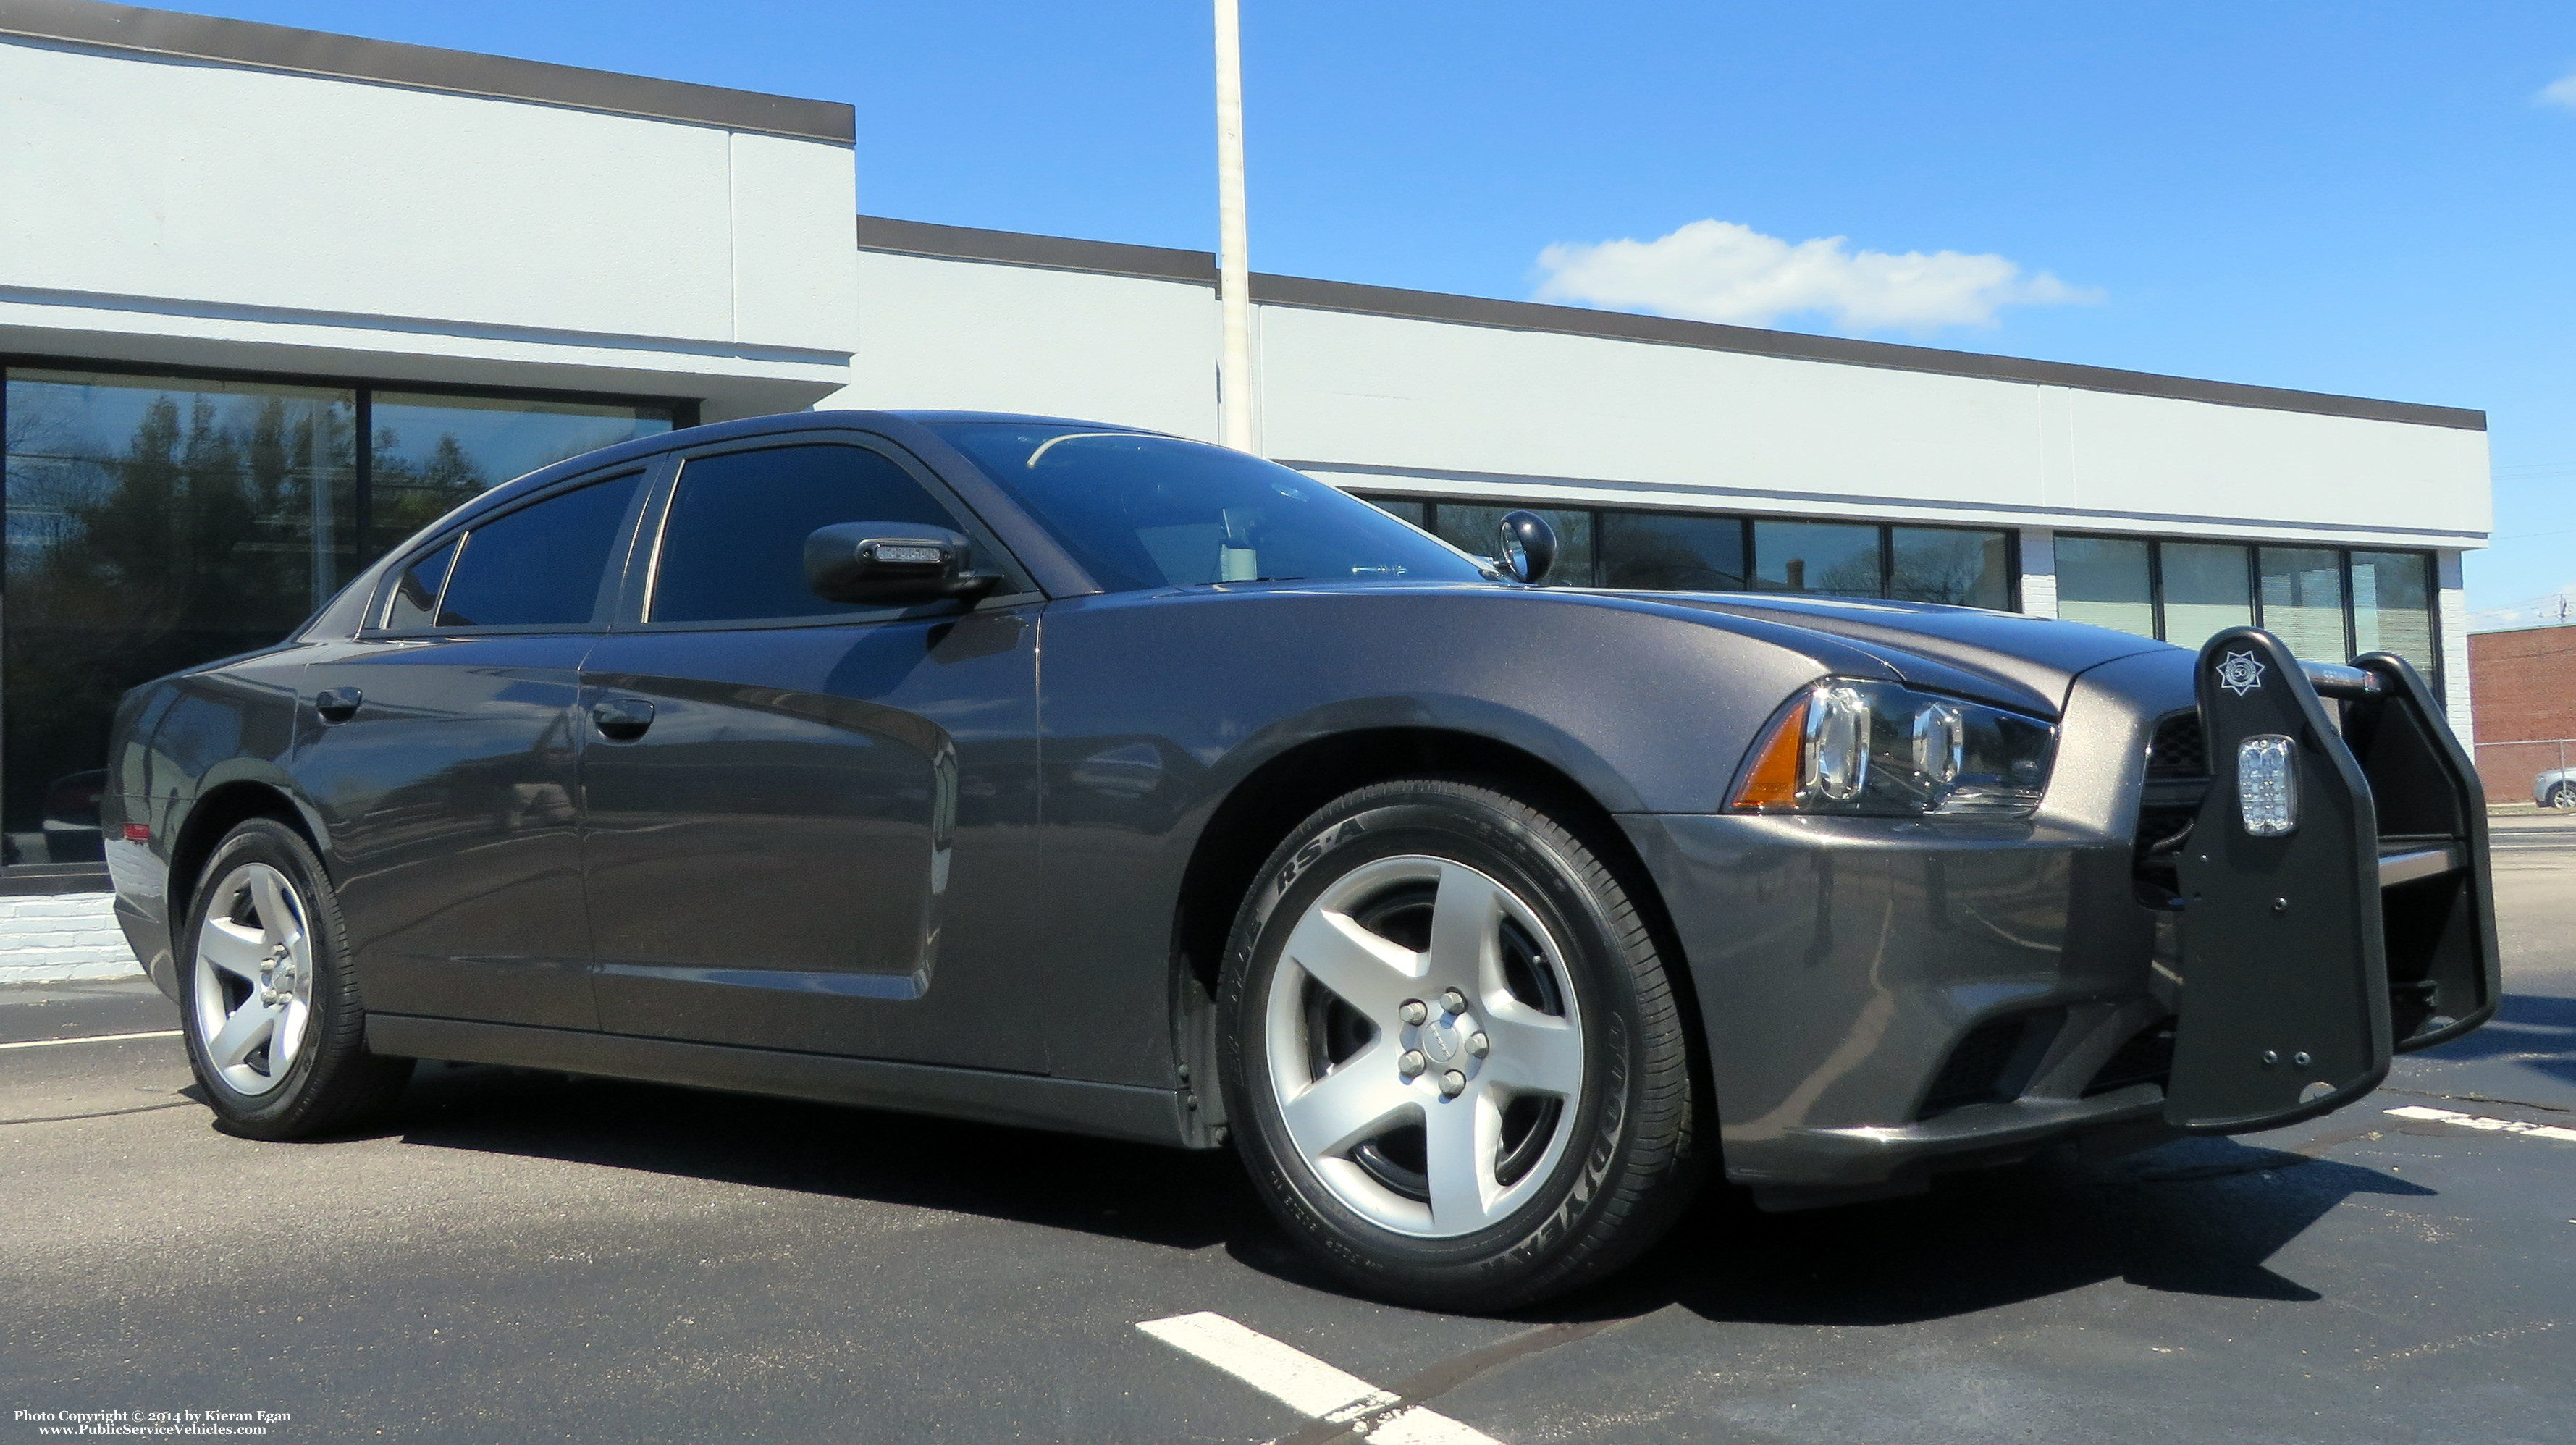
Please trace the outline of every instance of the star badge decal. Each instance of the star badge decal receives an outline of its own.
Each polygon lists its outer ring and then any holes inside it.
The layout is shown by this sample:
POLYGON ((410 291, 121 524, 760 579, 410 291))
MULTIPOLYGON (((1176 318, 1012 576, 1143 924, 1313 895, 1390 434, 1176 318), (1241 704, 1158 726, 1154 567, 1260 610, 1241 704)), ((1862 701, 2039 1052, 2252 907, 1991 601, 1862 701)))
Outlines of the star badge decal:
POLYGON ((2240 697, 2261 687, 2265 669, 2263 663, 2250 651, 2227 653, 2215 670, 2221 685, 2240 697))

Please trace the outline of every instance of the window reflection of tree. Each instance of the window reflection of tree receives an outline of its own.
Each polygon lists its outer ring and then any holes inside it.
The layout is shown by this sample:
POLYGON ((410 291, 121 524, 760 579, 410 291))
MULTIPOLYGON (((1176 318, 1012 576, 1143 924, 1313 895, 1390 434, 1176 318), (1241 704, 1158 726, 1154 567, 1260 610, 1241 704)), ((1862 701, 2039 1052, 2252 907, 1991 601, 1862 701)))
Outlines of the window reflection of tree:
POLYGON ((372 550, 379 554, 492 485, 484 469, 470 457, 453 433, 442 433, 423 459, 403 454, 399 435, 393 428, 378 428, 374 436, 370 482, 372 550))
POLYGON ((120 448, 84 434, 79 387, 32 383, 9 388, 6 826, 12 833, 36 827, 44 789, 52 777, 97 766, 109 715, 123 690, 152 676, 276 640, 353 571, 351 405, 338 397, 163 392, 148 402, 120 448))

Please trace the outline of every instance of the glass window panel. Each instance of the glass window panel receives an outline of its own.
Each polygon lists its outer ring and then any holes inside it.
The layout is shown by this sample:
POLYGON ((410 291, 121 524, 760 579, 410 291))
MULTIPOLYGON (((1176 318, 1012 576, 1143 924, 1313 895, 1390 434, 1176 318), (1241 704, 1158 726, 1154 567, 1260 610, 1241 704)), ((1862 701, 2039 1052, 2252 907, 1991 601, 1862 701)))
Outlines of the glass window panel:
POLYGON ((1530 510, 1547 521, 1555 533, 1559 554, 1546 580, 1549 585, 1588 586, 1594 582, 1593 519, 1589 510, 1524 507, 1518 504, 1487 506, 1443 501, 1435 505, 1433 533, 1471 555, 1491 559, 1500 548, 1500 520, 1511 510, 1530 510))
POLYGON ((2160 560, 2166 640, 2195 650, 2224 628, 2252 623, 2247 549, 2240 545, 2164 542, 2160 560))
POLYGON ((2134 539, 2061 536, 2054 542, 2060 618, 2150 637, 2155 636, 2148 541, 2134 539))
POLYGON ((1629 588, 1675 590, 1740 590, 1744 588, 1744 526, 1740 518, 1703 515, 1608 511, 1600 513, 1598 544, 1603 586, 1629 588))
POLYGON ((370 558, 396 545, 465 500, 486 489, 551 464, 606 445, 672 430, 677 413, 672 407, 534 399, 488 398, 380 391, 371 400, 370 558))
POLYGON ((2357 652, 2387 651, 2405 658, 2430 678, 2434 668, 2434 591, 2430 556, 2421 553, 2355 552, 2351 558, 2351 584, 2357 652))
POLYGON ((1212 445, 1141 433, 1107 432, 1047 423, 941 423, 932 429, 966 454, 1051 533, 1096 582, 1114 591, 1254 580, 1370 581, 1453 581, 1478 575, 1467 561, 1348 493, 1273 463, 1212 445))
POLYGON ((124 690, 163 673, 275 642, 334 593, 358 565, 353 520, 353 390, 13 367, 6 377, 6 488, 5 741, 0 741, 0 858, 13 863, 92 861, 102 856, 94 816, 74 805, 96 786, 114 703, 124 690))
POLYGON ((2000 531, 1897 527, 1892 529, 1894 568, 1889 595, 1898 599, 2008 610, 2011 604, 2010 550, 2006 534, 2000 531))
POLYGON ((664 531, 650 615, 653 621, 672 622, 783 618, 884 610, 882 604, 836 603, 820 598, 807 586, 803 559, 806 540, 816 529, 845 522, 889 522, 963 531, 956 517, 896 463, 875 451, 848 445, 811 445, 733 452, 686 462, 664 531))
POLYGON ((2344 578, 2340 555, 2333 549, 2259 547, 2261 625, 2281 638, 2299 658, 2331 662, 2347 661, 2344 621, 2344 578))
POLYGON ((1389 514, 1417 527, 1428 529, 1428 504, 1420 500, 1391 497, 1364 497, 1363 499, 1389 514))
POLYGON ((457 551, 457 542, 451 541, 405 569, 387 603, 383 626, 389 631, 412 631, 430 628, 438 611, 438 603, 457 551))
POLYGON ((604 574, 622 531, 640 476, 632 474, 548 498, 475 527, 466 537, 441 597, 439 627, 516 626, 581 626, 591 622, 604 574))
POLYGON ((1868 524, 1758 521, 1754 528, 1755 586, 1762 590, 1873 598, 1881 595, 1880 527, 1868 524))

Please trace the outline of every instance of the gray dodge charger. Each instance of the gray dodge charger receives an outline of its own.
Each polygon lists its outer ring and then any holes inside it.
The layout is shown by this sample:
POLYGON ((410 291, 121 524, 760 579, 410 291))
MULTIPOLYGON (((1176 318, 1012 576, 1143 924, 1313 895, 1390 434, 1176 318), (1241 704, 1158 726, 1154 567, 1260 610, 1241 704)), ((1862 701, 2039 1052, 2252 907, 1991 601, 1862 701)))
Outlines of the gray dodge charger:
POLYGON ((1714 1171, 1778 1209, 1919 1191, 1933 1174, 2072 1144, 2100 1153, 2292 1123, 2361 1099, 2402 1051, 2449 1040, 2489 1018, 2499 994, 2482 797, 2422 679, 2391 654, 2322 666, 2245 627, 2192 652, 2093 627, 1964 609, 1790 596, 1543 589, 1554 539, 1522 512, 1475 558, 1297 472, 1206 444, 1115 426, 991 414, 822 412, 705 426, 572 458, 482 495, 396 549, 278 646, 153 681, 123 700, 103 813, 122 926, 179 1013, 202 1091, 226 1129, 264 1139, 341 1130, 394 1100, 415 1058, 517 1065, 901 1109, 1190 1148, 1233 1146, 1287 1231, 1352 1288, 1439 1308, 1502 1309, 1577 1287, 1637 1256, 1714 1171))

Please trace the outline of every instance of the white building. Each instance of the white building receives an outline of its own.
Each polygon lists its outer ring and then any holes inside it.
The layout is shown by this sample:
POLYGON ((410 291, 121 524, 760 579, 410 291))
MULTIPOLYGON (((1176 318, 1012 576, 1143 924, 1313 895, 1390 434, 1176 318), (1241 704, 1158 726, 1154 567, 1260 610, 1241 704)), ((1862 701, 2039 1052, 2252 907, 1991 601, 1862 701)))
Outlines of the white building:
MULTIPOLYGON (((601 442, 684 424, 812 406, 1003 408, 1219 435, 1218 310, 1210 255, 859 217, 851 107, 78 0, 0 0, 0 368, 5 368, 7 593, 0 619, 0 915, 0 971, 124 966, 87 928, 104 875, 84 806, 113 698, 137 680, 274 639, 380 551, 467 492, 601 442)), ((1569 584, 1789 588, 1952 600, 2086 619, 2192 642, 2229 623, 2256 619, 2321 658, 2386 646, 2438 673, 2461 732, 2469 730, 2460 557, 2491 529, 2482 412, 1306 279, 1254 277, 1255 431, 1262 452, 1477 545, 1502 505, 1536 505, 1557 521, 1569 584)))

